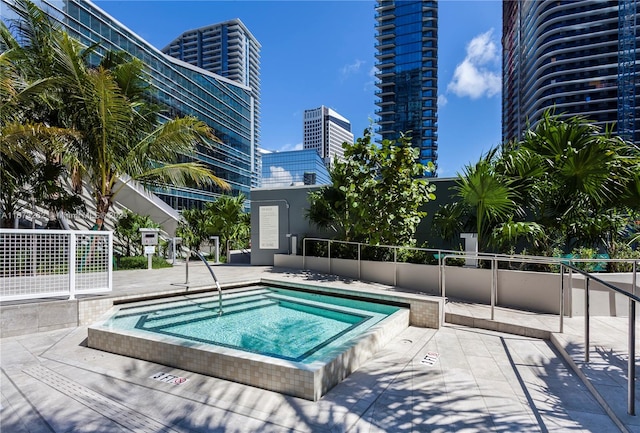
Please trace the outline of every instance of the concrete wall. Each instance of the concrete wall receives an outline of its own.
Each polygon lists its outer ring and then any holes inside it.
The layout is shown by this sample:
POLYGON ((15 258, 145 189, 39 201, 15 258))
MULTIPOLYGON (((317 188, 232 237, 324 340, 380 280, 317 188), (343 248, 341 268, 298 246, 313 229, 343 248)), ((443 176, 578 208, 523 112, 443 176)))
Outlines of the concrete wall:
MULTIPOLYGON (((319 258, 320 257, 305 257, 304 266, 302 256, 276 255, 274 261, 276 266, 300 269, 306 269, 408 289, 417 293, 440 296, 440 291, 438 266, 400 263, 361 261, 359 270, 357 260, 319 258)), ((531 272, 512 270, 497 270, 496 305, 541 313, 558 314, 560 309, 561 279, 558 273, 531 272)), ((444 270, 445 297, 489 305, 491 301, 492 270, 484 269, 448 266, 444 270)), ((590 300, 590 316, 615 316, 626 317, 628 313, 628 299, 624 295, 616 294, 592 280, 589 288, 590 300)), ((565 274, 564 291, 565 314, 579 316, 584 315, 585 280, 581 275, 575 275, 570 283, 569 276, 565 274)), ((612 283, 623 290, 630 291, 632 275, 628 272, 619 274, 599 274, 599 278, 612 283)))
POLYGON ((292 253, 290 239, 287 235, 297 235, 297 241, 298 254, 302 254, 302 238, 307 237, 317 237, 326 238, 332 234, 317 228, 308 221, 305 216, 306 212, 309 207, 307 196, 310 192, 318 190, 322 186, 316 185, 312 186, 299 186, 275 189, 252 189, 251 194, 251 264, 259 266, 273 265, 273 254, 288 254, 292 253), (260 229, 260 209, 260 207, 278 206, 278 238, 276 248, 261 248, 260 229))
MULTIPOLYGON (((251 265, 273 265, 273 254, 290 254, 291 244, 287 234, 297 235, 298 245, 298 254, 302 253, 302 238, 307 237, 332 238, 334 233, 317 228, 306 219, 305 214, 309 206, 307 197, 309 192, 318 190, 322 186, 298 186, 269 189, 265 188, 253 189, 251 193, 251 265), (279 219, 278 228, 278 243, 277 248, 260 248, 260 206, 277 206, 279 219)), ((426 241, 430 247, 450 249, 458 249, 463 240, 457 239, 450 242, 444 241, 434 234, 432 227, 432 220, 435 213, 443 204, 454 202, 454 192, 450 189, 455 183, 455 179, 450 178, 444 179, 436 178, 429 181, 436 184, 436 200, 426 203, 421 210, 428 213, 419 225, 415 235, 419 245, 426 241)))

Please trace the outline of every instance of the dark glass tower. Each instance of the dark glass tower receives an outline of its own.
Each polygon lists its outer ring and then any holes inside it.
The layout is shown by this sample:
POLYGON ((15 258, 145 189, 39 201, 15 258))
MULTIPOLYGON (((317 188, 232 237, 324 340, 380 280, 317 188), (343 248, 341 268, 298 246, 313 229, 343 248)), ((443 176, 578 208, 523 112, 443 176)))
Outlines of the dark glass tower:
POLYGON ((637 66, 639 41, 637 0, 608 1, 604 0, 536 1, 503 1, 503 113, 502 128, 504 141, 518 139, 529 124, 533 126, 547 108, 555 107, 555 113, 568 116, 581 115, 603 127, 608 126, 621 136, 637 143, 640 135, 640 120, 638 114, 640 82, 637 78, 637 66))
POLYGON ((377 132, 384 139, 397 139, 400 133, 410 133, 414 145, 420 149, 419 161, 424 164, 437 161, 437 1, 391 0, 377 0, 376 6, 377 72, 376 92, 378 108, 375 113, 379 116, 377 132))

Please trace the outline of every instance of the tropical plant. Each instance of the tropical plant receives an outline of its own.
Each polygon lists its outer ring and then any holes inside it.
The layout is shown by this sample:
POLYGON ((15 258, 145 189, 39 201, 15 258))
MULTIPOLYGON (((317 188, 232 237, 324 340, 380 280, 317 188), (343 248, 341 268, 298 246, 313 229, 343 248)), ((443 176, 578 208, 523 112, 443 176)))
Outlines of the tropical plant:
POLYGON ((424 177, 427 172, 434 169, 432 164, 426 167, 416 161, 418 150, 412 146, 410 137, 403 135, 396 141, 383 140, 379 146, 372 142, 372 133, 370 127, 354 144, 344 143, 344 158, 333 162, 330 172, 332 184, 309 194, 310 206, 306 215, 308 219, 319 227, 333 230, 339 239, 375 244, 413 245, 416 228, 424 214, 420 209, 424 203, 435 198, 435 186, 424 177))
POLYGON ((178 237, 182 238, 182 243, 191 250, 199 251, 202 244, 208 240, 209 235, 206 215, 202 209, 196 208, 186 209, 181 212, 182 219, 179 224, 176 233, 178 237))
POLYGON ((120 241, 124 248, 124 255, 127 256, 135 255, 141 253, 142 240, 140 230, 142 228, 160 228, 159 224, 153 222, 149 216, 145 215, 143 216, 126 209, 121 214, 117 219, 115 226, 114 234, 120 241))
POLYGON ((54 29, 44 14, 30 2, 17 2, 23 6, 18 9, 23 21, 14 27, 24 46, 20 45, 4 22, 0 23, 0 121, 0 175, 3 185, 1 199, 4 225, 8 225, 28 201, 49 208, 49 225, 57 228, 57 213, 62 210, 73 211, 83 206, 78 195, 61 184, 60 179, 67 176, 66 168, 61 159, 64 149, 77 134, 58 121, 55 114, 61 105, 57 95, 61 94, 56 78, 52 74, 55 69, 51 59, 54 29))
POLYGON ((217 198, 214 202, 206 203, 204 209, 207 227, 207 233, 210 235, 218 235, 222 244, 226 250, 226 255, 228 258, 230 249, 232 243, 247 247, 250 236, 250 214, 244 212, 245 195, 241 194, 234 197, 233 196, 223 195, 217 198))
POLYGON ((19 59, 20 70, 28 77, 52 80, 56 86, 46 94, 52 104, 36 104, 30 112, 31 117, 52 126, 72 128, 77 134, 74 140, 68 140, 63 148, 43 155, 51 155, 51 160, 68 168, 73 188, 78 190, 87 178, 93 192, 97 211, 94 227, 101 229, 119 191, 129 182, 138 182, 145 186, 157 186, 167 183, 176 185, 213 183, 221 189, 228 189, 228 185, 214 175, 203 165, 192 160, 196 144, 211 147, 216 139, 207 125, 193 117, 183 117, 160 122, 158 108, 149 103, 147 76, 142 62, 122 53, 106 52, 97 68, 88 63, 88 59, 98 53, 97 46, 85 47, 55 26, 41 10, 28 0, 17 0, 14 8, 21 21, 16 26, 23 55, 19 59))
POLYGON ((474 165, 468 165, 458 177, 456 187, 459 202, 442 208, 434 218, 434 224, 444 236, 452 238, 472 220, 478 235, 480 249, 492 247, 502 251, 509 251, 517 247, 529 246, 536 254, 551 254, 555 247, 565 252, 580 247, 609 250, 614 242, 622 241, 630 217, 640 209, 640 151, 636 146, 613 135, 610 129, 603 130, 580 117, 561 118, 548 110, 534 128, 526 131, 521 141, 508 143, 491 150, 474 165))
POLYGON ((490 235, 494 225, 501 221, 508 220, 513 217, 518 208, 516 204, 510 178, 505 177, 496 171, 494 160, 497 151, 493 150, 474 165, 467 165, 462 175, 458 177, 455 188, 462 203, 473 215, 476 223, 475 228, 478 238, 478 248, 483 251, 488 243, 487 239, 490 235))

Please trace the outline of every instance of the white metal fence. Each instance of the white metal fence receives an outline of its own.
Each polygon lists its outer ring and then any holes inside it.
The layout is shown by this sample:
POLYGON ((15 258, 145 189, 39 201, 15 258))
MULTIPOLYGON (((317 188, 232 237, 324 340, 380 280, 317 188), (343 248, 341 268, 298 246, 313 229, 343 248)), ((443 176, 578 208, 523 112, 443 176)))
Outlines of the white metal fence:
POLYGON ((73 300, 77 294, 106 292, 112 290, 112 281, 113 239, 112 232, 102 231, 31 230, 0 229, 0 301, 65 296, 73 300))

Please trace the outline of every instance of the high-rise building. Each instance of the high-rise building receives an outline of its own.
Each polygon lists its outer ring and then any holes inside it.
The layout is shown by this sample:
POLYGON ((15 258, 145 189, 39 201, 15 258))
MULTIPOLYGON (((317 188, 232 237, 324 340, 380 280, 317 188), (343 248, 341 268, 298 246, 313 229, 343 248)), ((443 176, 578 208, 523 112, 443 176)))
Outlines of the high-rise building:
MULTIPOLYGON (((88 60, 96 65, 106 50, 123 50, 144 61, 147 67, 151 99, 164 108, 163 115, 169 117, 192 115, 207 123, 222 142, 200 145, 194 158, 208 167, 218 176, 229 183, 233 194, 242 193, 250 198, 250 189, 258 185, 260 173, 257 153, 254 91, 251 87, 213 73, 166 55, 136 34, 88 0, 40 0, 35 3, 59 23, 69 35, 88 46, 99 43, 97 54, 88 60)), ((206 202, 212 201, 222 193, 216 186, 202 187, 182 187, 167 185, 153 190, 157 195, 175 209, 179 210, 201 205, 206 202)), ((0 0, 4 3, 12 0, 0 0)))
MULTIPOLYGON (((402 132, 412 137, 412 144, 420 150, 418 161, 425 165, 429 162, 437 163, 437 62, 438 30, 437 15, 438 9, 436 1, 407 0, 376 0, 376 52, 377 103, 378 127, 375 131, 384 139, 396 140, 402 132)), ((428 174, 434 176, 436 172, 428 174)))
POLYGON ((640 37, 637 0, 606 1, 602 0, 540 1, 503 1, 503 74, 502 133, 504 141, 519 139, 529 125, 535 125, 545 110, 552 108, 557 115, 568 116, 580 115, 601 126, 614 126, 614 132, 627 139, 638 142, 640 126, 638 112, 640 89, 637 66, 640 37))
POLYGON ((322 106, 317 108, 304 111, 303 128, 303 149, 315 149, 328 167, 336 156, 341 159, 345 153, 342 144, 346 142, 353 143, 354 136, 351 130, 351 125, 349 121, 335 111, 325 106, 322 106))
POLYGON ((262 177, 261 188, 275 188, 308 185, 326 185, 331 183, 331 179, 324 161, 316 151, 312 149, 266 153, 262 155, 262 177))
MULTIPOLYGON (((239 18, 186 31, 161 50, 166 54, 249 87, 254 100, 254 138, 255 154, 259 155, 258 149, 260 138, 260 44, 239 18)), ((256 170, 260 167, 256 166, 256 170)))

